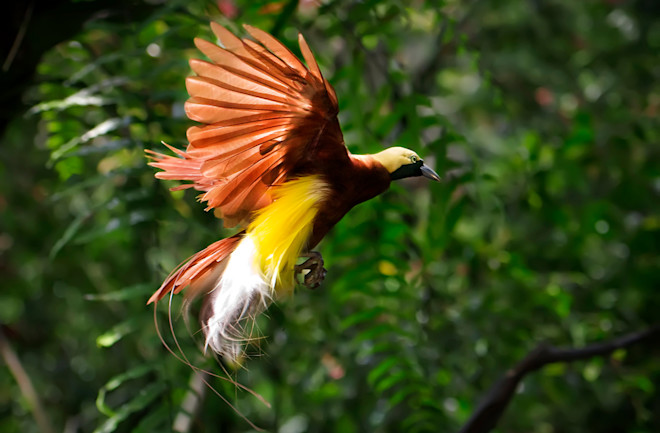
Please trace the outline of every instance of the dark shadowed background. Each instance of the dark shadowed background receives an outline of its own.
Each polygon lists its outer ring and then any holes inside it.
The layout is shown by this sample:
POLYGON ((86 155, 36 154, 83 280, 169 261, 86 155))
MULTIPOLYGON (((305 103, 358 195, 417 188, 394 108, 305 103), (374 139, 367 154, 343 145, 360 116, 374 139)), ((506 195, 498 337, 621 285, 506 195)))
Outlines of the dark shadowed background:
MULTIPOLYGON (((251 427, 205 386, 187 425, 179 414, 190 384, 200 384, 191 369, 166 351, 157 336, 146 300, 179 261, 230 232, 195 200, 195 192, 168 192, 173 183, 156 181, 142 154, 145 147, 162 150, 161 141, 183 148, 188 121, 183 110, 188 59, 201 56, 192 45, 194 36, 214 40, 207 22, 214 20, 243 36, 242 22, 270 31, 297 53, 297 32, 302 31, 339 98, 340 119, 348 147, 355 153, 372 153, 392 144, 413 148, 446 180, 438 184, 416 179, 395 184, 389 192, 352 210, 320 245, 329 275, 315 292, 300 288, 294 297, 279 302, 258 325, 265 338, 235 377, 272 403, 270 410, 249 394, 211 377, 209 382, 255 424, 271 432, 454 432, 462 428, 496 380, 541 343, 575 349, 648 328, 660 318, 660 2, 651 0, 329 1, 90 1, 31 0, 4 7, 0 89, 0 349, 0 432, 248 432, 251 427)), ((525 377, 497 428, 497 432, 660 432, 660 346, 658 339, 587 360, 552 364, 525 377)), ((217 362, 204 358, 187 332, 176 298, 172 309, 181 346, 194 364, 220 373, 217 362)), ((156 314, 166 328, 166 301, 156 314)))

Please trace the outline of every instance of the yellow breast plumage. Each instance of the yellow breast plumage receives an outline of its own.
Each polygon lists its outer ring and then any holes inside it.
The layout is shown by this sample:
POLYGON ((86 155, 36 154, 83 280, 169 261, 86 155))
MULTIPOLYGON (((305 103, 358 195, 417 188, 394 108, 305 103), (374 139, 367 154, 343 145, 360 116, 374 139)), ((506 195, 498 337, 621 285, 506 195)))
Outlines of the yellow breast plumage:
POLYGON ((248 227, 246 236, 251 238, 255 244, 257 253, 255 257, 257 269, 261 270, 264 278, 278 294, 290 292, 295 285, 294 274, 294 268, 297 259, 305 247, 313 227, 313 222, 320 205, 326 197, 328 189, 327 184, 318 176, 309 176, 291 180, 278 187, 274 194, 275 200, 268 206, 260 210, 255 218, 248 227))

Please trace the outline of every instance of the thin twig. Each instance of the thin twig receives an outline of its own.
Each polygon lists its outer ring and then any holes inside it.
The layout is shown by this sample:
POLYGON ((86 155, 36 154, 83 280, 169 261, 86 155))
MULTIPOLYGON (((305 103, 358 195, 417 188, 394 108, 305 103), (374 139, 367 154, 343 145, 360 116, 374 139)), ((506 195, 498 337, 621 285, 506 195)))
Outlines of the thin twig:
POLYGON ((18 357, 10 345, 0 327, 0 354, 6 363, 13 376, 18 384, 22 394, 32 411, 36 422, 40 430, 44 433, 54 433, 53 425, 43 407, 29 375, 23 367, 18 357))
POLYGON ((15 57, 16 56, 21 45, 27 30, 32 14, 34 7, 34 1, 31 1, 28 5, 25 12, 21 25, 17 33, 16 37, 8 54, 3 64, 2 69, 3 72, 7 72, 11 66, 15 57))
POLYGON ((463 433, 483 433, 491 431, 496 425, 510 402, 520 382, 524 376, 549 364, 589 359, 594 357, 609 355, 618 349, 625 348, 640 343, 651 341, 660 337, 660 323, 645 330, 633 333, 605 342, 593 344, 579 349, 569 348, 558 348, 547 345, 540 345, 533 350, 521 361, 504 375, 491 389, 483 399, 469 420, 459 432, 463 433))

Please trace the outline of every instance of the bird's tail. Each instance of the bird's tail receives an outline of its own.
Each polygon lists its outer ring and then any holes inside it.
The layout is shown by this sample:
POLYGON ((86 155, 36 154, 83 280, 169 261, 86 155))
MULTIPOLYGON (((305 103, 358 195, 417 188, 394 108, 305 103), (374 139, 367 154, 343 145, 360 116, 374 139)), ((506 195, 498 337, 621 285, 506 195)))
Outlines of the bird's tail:
POLYGON ((253 323, 253 319, 267 308, 272 299, 272 289, 258 268, 255 260, 256 248, 252 237, 242 232, 236 235, 216 242, 194 255, 186 262, 172 273, 152 296, 147 303, 156 302, 171 292, 175 294, 186 288, 185 296, 188 301, 203 295, 203 302, 199 317, 206 340, 206 346, 232 361, 236 362, 243 354, 243 345, 251 336, 251 331, 247 329, 247 325, 253 323))
POLYGON ((192 256, 185 262, 174 270, 166 279, 155 293, 148 300, 147 304, 158 301, 171 292, 175 294, 179 293, 182 289, 188 287, 186 294, 186 299, 192 299, 198 297, 203 291, 213 289, 212 283, 219 278, 225 265, 226 260, 236 247, 244 233, 240 233, 231 237, 220 240, 210 245, 192 256))

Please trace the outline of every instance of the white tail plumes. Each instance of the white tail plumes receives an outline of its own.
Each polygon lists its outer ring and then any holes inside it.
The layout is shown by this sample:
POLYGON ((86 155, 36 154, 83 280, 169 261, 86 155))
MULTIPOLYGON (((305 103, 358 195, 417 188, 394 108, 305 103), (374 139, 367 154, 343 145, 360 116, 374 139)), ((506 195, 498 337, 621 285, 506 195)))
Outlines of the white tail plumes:
POLYGON ((248 234, 240 242, 227 261, 220 279, 207 297, 202 314, 202 324, 206 340, 206 346, 229 359, 236 362, 243 352, 243 343, 248 342, 251 336, 247 333, 244 325, 255 319, 257 315, 266 310, 273 297, 273 291, 270 284, 264 278, 261 271, 257 266, 257 250, 252 236, 248 234))

